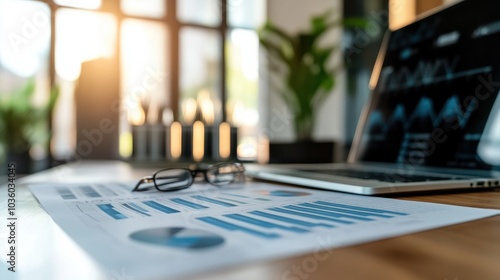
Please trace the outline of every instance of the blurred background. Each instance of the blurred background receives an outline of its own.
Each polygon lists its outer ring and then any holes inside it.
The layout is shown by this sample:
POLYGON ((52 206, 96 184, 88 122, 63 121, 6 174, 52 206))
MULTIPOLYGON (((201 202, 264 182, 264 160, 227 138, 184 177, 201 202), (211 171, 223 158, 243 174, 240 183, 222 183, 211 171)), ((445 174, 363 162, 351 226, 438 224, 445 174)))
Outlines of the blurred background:
POLYGON ((271 143, 293 143, 296 139, 291 112, 273 85, 280 73, 268 64, 269 55, 259 42, 259 30, 268 21, 289 33, 308 30, 312 18, 329 10, 337 21, 347 18, 363 18, 366 25, 344 29, 339 24, 327 32, 323 41, 339 47, 330 57, 329 64, 334 68, 335 84, 316 112, 312 141, 336 143, 328 161, 344 161, 354 134, 354 129, 363 105, 369 96, 368 82, 382 37, 387 28, 396 28, 412 21, 420 14, 453 1, 437 0, 311 0, 23 0, 0 0, 0 157, 2 162, 16 162, 20 173, 31 173, 63 163, 84 159, 116 159, 142 163, 156 162, 237 160, 252 162, 279 162, 270 151, 271 143), (200 152, 195 149, 196 140, 205 148, 200 152), (199 130, 204 137, 197 139, 199 130))

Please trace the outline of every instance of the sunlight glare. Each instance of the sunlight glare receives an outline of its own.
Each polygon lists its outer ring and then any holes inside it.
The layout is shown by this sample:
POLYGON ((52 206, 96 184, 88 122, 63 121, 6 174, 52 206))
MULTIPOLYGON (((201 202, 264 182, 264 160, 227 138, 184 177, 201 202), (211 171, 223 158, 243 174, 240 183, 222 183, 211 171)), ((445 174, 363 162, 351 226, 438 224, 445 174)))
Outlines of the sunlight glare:
POLYGON ((67 80, 72 81, 78 79, 81 69, 81 63, 99 58, 108 58, 113 56, 116 42, 116 31, 117 27, 116 18, 111 14, 64 9, 56 13, 57 20, 56 33, 56 71, 59 76, 67 80))

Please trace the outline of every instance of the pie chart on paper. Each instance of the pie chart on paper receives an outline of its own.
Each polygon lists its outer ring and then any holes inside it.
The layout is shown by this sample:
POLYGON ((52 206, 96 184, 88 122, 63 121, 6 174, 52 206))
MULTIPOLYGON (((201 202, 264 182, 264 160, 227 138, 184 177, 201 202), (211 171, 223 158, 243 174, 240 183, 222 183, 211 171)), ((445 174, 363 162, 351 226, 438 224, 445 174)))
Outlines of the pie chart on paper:
POLYGON ((204 230, 196 229, 192 229, 180 227, 164 227, 160 228, 155 228, 140 230, 130 234, 130 239, 140 242, 161 246, 184 249, 194 250, 208 248, 220 245, 224 242, 224 238, 219 235, 204 230))

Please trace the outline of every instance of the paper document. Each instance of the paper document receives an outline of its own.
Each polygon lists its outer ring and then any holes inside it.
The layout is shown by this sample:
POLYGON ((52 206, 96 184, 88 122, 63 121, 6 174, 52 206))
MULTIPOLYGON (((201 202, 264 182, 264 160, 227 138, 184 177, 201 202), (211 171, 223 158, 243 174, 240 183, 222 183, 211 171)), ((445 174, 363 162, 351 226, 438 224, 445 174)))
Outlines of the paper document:
POLYGON ((106 269, 120 271, 125 270, 136 279, 159 276, 172 277, 196 274, 232 265, 322 250, 396 236, 500 214, 499 210, 481 209, 372 197, 251 182, 220 188, 198 183, 183 191, 167 193, 154 191, 142 193, 131 193, 132 185, 120 183, 92 184, 55 184, 33 185, 29 187, 43 207, 59 226, 106 269))

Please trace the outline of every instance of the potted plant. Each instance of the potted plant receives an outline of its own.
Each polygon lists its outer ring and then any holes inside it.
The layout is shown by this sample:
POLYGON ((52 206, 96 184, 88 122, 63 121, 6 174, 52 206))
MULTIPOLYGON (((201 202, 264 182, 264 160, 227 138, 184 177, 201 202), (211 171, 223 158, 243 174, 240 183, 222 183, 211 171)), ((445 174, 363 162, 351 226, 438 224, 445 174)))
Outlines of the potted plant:
POLYGON ((338 44, 327 46, 319 46, 319 41, 333 26, 338 26, 339 22, 331 19, 332 11, 328 11, 323 14, 311 18, 309 31, 290 34, 268 21, 259 31, 259 39, 261 44, 268 52, 272 70, 278 71, 284 68, 283 79, 284 87, 277 90, 280 95, 294 116, 294 127, 297 140, 311 140, 314 126, 314 117, 319 106, 330 93, 335 84, 336 69, 327 65, 332 53, 339 48, 338 44))
MULTIPOLYGON (((320 39, 335 26, 339 26, 342 22, 332 19, 332 10, 311 18, 309 30, 290 34, 268 21, 259 29, 259 39, 262 46, 267 50, 270 60, 270 70, 281 74, 284 82, 280 89, 274 89, 284 101, 293 115, 293 123, 297 141, 296 143, 305 142, 306 146, 318 146, 318 142, 314 144, 312 135, 315 123, 315 115, 319 107, 331 92, 335 84, 335 76, 337 69, 328 64, 333 52, 340 49, 339 43, 331 45, 320 46, 320 39)), ((327 151, 312 152, 304 151, 303 157, 307 157, 314 161, 333 161, 333 142, 327 151), (326 155, 328 159, 323 160, 314 157, 321 154, 326 155)), ((299 157, 291 161, 303 161, 299 157)), ((285 147, 282 149, 286 150, 294 147, 285 147)))
POLYGON ((48 126, 52 111, 58 96, 58 90, 55 89, 51 91, 48 101, 42 106, 35 105, 33 101, 33 96, 35 89, 35 83, 31 79, 23 88, 8 94, 1 94, 0 99, 0 136, 0 142, 5 152, 7 162, 16 161, 16 168, 18 172, 23 173, 30 172, 29 168, 31 160, 29 153, 30 148, 36 143, 47 144, 50 138, 50 133, 48 126))

